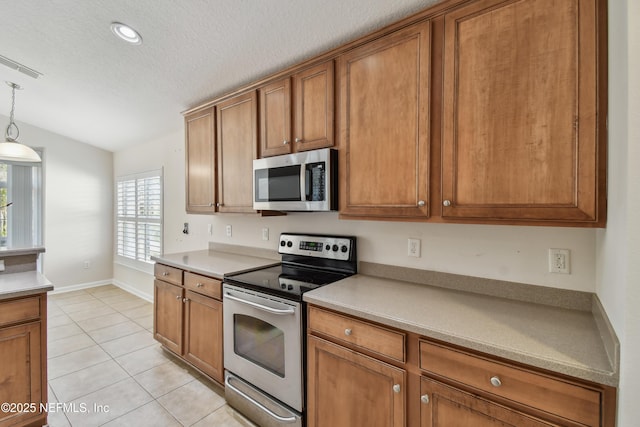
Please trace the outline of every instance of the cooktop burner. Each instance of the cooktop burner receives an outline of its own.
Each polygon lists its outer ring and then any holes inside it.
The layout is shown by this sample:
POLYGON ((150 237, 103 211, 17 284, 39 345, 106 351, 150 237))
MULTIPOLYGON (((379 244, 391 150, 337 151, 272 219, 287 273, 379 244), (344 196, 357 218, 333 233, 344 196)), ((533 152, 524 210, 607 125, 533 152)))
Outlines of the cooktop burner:
POLYGON ((280 238, 279 251, 282 255, 282 264, 233 275, 225 276, 225 282, 293 300, 301 301, 303 293, 327 284, 335 282, 356 273, 357 267, 355 237, 315 235, 303 235, 287 233, 283 233, 280 238))

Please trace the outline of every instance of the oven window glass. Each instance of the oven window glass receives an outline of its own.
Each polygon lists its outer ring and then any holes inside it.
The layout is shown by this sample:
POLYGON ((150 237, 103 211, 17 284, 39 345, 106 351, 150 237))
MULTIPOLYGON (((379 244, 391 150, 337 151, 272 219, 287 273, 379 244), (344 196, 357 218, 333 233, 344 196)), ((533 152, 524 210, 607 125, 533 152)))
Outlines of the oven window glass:
POLYGON ((284 355, 285 351, 284 342, 284 332, 276 327, 260 319, 250 316, 239 314, 234 314, 234 353, 258 365, 283 378, 285 375, 285 364, 284 355))
POLYGON ((281 167, 255 170, 255 202, 281 201, 301 201, 300 182, 300 165, 294 165, 281 167))

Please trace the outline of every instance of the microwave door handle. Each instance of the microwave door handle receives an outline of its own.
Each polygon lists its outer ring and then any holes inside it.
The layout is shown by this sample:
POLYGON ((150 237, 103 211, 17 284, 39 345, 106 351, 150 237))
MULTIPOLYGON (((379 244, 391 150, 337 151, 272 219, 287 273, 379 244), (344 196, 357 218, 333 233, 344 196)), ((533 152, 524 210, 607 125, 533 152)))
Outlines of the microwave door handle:
POLYGON ((304 162, 300 166, 300 187, 301 201, 307 201, 310 193, 310 182, 306 165, 304 162))
POLYGON ((250 301, 245 300, 234 296, 227 292, 223 295, 227 298, 231 300, 245 304, 273 314, 280 315, 284 315, 295 314, 295 309, 293 308, 283 309, 279 309, 273 308, 260 304, 250 301))

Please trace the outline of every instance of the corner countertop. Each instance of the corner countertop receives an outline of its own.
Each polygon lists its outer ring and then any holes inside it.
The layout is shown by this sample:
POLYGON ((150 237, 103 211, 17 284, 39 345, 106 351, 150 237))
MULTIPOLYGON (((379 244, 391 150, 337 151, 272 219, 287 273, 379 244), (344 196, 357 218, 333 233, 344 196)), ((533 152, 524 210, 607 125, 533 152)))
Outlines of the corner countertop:
POLYGON ((4 258, 6 257, 26 255, 37 254, 45 252, 45 248, 41 246, 35 246, 33 247, 11 248, 0 248, 0 258, 4 258))
POLYGON ((306 293, 303 298, 306 302, 428 337, 533 366, 606 385, 618 386, 618 372, 608 355, 592 312, 565 308, 474 293, 359 274, 306 293))
POLYGON ((258 268, 281 264, 280 262, 272 259, 213 250, 200 250, 169 254, 165 254, 153 257, 151 259, 159 263, 201 274, 222 279, 224 275, 252 270, 258 268))
POLYGON ((50 281, 44 276, 36 271, 28 271, 26 272, 4 274, 0 274, 0 300, 24 296, 46 292, 53 290, 54 288, 50 281))

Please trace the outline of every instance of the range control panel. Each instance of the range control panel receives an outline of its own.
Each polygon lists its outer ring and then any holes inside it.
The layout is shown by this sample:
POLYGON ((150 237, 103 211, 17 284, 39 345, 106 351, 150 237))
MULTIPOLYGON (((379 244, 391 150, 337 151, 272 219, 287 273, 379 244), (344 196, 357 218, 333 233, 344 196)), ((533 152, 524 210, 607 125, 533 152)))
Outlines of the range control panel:
POLYGON ((288 234, 284 233, 280 235, 279 249, 279 253, 284 254, 296 255, 348 261, 352 252, 352 242, 353 238, 318 235, 308 235, 288 234))

